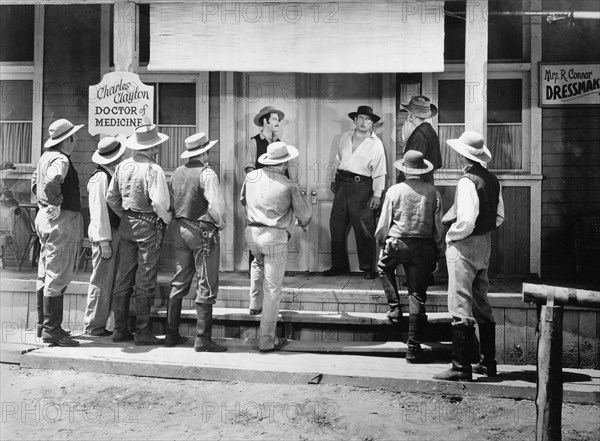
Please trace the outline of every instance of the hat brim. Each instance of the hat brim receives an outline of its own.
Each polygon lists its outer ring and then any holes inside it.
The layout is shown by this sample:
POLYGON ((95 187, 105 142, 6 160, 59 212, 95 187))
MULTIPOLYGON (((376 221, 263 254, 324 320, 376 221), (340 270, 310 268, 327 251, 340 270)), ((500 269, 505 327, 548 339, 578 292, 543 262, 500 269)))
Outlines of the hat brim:
POLYGON ((408 167, 404 164, 403 159, 398 159, 400 160, 395 161, 393 165, 395 168, 407 174, 416 175, 420 175, 428 173, 433 171, 434 167, 432 163, 424 158, 424 162, 427 167, 423 169, 419 169, 411 167, 408 167))
POLYGON ((211 148, 217 143, 218 143, 218 140, 213 140, 209 141, 208 145, 200 149, 196 150, 187 150, 183 152, 179 157, 183 159, 192 157, 197 156, 207 151, 211 148))
MULTIPOLYGON (((378 115, 371 113, 367 114, 365 114, 371 117, 374 124, 380 121, 381 119, 378 115)), ((348 114, 348 117, 353 120, 358 116, 358 113, 356 112, 352 112, 348 114)))
POLYGON ((266 112, 262 112, 257 114, 254 118, 254 124, 259 127, 263 127, 260 121, 265 115, 273 113, 276 113, 279 117, 280 123, 285 118, 285 114, 281 111, 276 109, 272 110, 270 110, 266 112))
POLYGON ((95 151, 92 157, 93 162, 99 165, 106 165, 111 163, 115 161, 124 154, 127 148, 123 138, 123 140, 119 139, 121 145, 118 150, 109 155, 104 156, 99 154, 98 150, 95 151))
POLYGON ((462 142, 458 139, 450 139, 445 142, 458 153, 463 156, 474 161, 484 164, 490 162, 492 158, 491 153, 485 144, 483 147, 481 155, 474 155, 468 151, 468 146, 462 142))
POLYGON ((429 112, 420 112, 422 113, 417 112, 412 108, 410 107, 410 103, 405 104, 401 102, 401 107, 408 111, 410 113, 420 118, 425 119, 433 118, 438 113, 438 109, 435 105, 431 104, 429 112))
POLYGON ((130 136, 127 140, 125 144, 126 144, 127 148, 134 150, 143 150, 148 149, 161 144, 168 140, 169 136, 165 134, 158 132, 158 139, 156 139, 150 143, 141 144, 136 141, 136 135, 134 134, 130 136))
POLYGON ((58 138, 53 139, 51 138, 46 141, 44 145, 44 148, 49 148, 54 146, 58 144, 72 135, 82 128, 84 125, 82 124, 80 125, 74 125, 66 134, 62 135, 58 138))
POLYGON ((295 158, 299 156, 299 150, 293 146, 288 145, 287 147, 288 151, 288 155, 280 158, 274 159, 267 159, 268 153, 263 154, 258 158, 258 162, 264 165, 275 165, 283 163, 295 158))

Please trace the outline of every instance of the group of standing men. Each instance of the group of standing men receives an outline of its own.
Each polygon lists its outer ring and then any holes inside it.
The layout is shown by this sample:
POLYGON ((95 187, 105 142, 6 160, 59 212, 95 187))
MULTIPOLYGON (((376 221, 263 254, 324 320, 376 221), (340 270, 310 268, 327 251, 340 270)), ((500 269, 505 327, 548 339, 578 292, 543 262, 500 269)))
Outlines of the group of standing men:
MULTIPOLYGON (((330 190, 335 194, 330 222, 332 242, 332 267, 322 275, 335 276, 349 271, 346 238, 350 225, 355 231, 360 267, 366 279, 380 278, 389 306, 388 317, 393 323, 403 320, 396 277, 396 267, 402 263, 406 272, 409 300, 409 330, 407 362, 420 363, 426 361, 420 346, 427 321, 425 306, 428 281, 436 261, 446 255, 449 280, 448 308, 454 319, 452 368, 437 377, 448 380, 470 380, 472 376, 471 357, 475 323, 479 326, 481 359, 475 371, 495 375, 495 323, 487 297, 491 231, 501 225, 504 215, 500 184, 484 165, 492 159, 481 134, 466 131, 460 138, 446 141, 458 153, 463 175, 457 184, 454 204, 442 219, 441 196, 434 186, 433 172, 442 166, 438 136, 427 120, 438 112, 428 98, 419 94, 403 105, 409 114, 401 133, 405 144, 402 158, 393 164, 401 173, 400 183, 390 187, 381 203, 385 188, 386 166, 384 147, 372 128, 380 119, 368 105, 348 114, 356 128, 342 135, 336 154, 338 169, 330 190), (376 246, 382 250, 375 264, 376 246), (377 226, 375 212, 381 208, 377 226), (449 227, 445 240, 443 224, 449 227)), ((99 166, 88 184, 91 220, 88 232, 93 251, 93 266, 84 331, 91 335, 110 336, 105 327, 110 309, 110 292, 114 299, 115 322, 114 341, 134 341, 136 345, 177 345, 187 341, 178 331, 183 297, 188 293, 195 273, 199 278, 196 292, 197 322, 196 351, 225 351, 223 347, 212 341, 212 310, 219 288, 219 232, 225 227, 224 204, 217 175, 209 166, 209 149, 217 143, 201 132, 186 139, 186 164, 176 169, 169 186, 155 156, 168 137, 151 124, 140 127, 127 140, 108 137, 101 140, 92 160, 99 166), (174 216, 178 225, 175 246, 177 264, 167 308, 167 332, 165 340, 155 338, 150 329, 150 316, 164 231, 174 216), (127 328, 131 295, 135 297, 136 329, 133 335, 127 328), (131 158, 120 162, 127 146, 134 152, 131 158)), ((251 264, 250 314, 261 315, 259 350, 266 352, 281 349, 288 341, 275 335, 291 222, 305 229, 313 216, 297 182, 289 178, 288 164, 300 154, 296 148, 279 140, 276 133, 285 114, 271 105, 262 109, 253 120, 262 131, 250 140, 244 170, 247 174, 241 192, 241 201, 246 210, 246 240, 254 260, 251 264)), ((78 177, 69 156, 75 144, 74 134, 82 127, 60 119, 49 127, 50 136, 31 184, 40 206, 35 225, 42 244, 38 278, 38 331, 48 343, 73 347, 78 344, 62 327, 62 296, 70 280, 82 224, 78 177)))

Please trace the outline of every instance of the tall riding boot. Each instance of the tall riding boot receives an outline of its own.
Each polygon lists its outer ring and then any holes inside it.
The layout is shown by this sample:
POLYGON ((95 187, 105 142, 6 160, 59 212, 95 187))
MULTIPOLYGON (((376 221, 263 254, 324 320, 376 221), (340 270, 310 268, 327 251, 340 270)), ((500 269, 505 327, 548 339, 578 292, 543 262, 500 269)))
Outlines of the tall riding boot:
POLYGON ((391 323, 399 323, 402 319, 402 311, 396 282, 395 271, 387 272, 389 271, 383 272, 380 271, 379 276, 390 309, 386 314, 391 323))
POLYGON ((113 301, 114 321, 114 325, 113 342, 118 342, 133 341, 134 337, 133 333, 129 331, 127 324, 128 324, 130 301, 131 295, 123 295, 125 296, 114 297, 113 301))
POLYGON ((409 322, 408 339, 407 343, 408 349, 406 355, 406 362, 411 364, 424 363, 426 360, 425 354, 421 347, 421 343, 423 340, 424 331, 427 324, 427 316, 424 314, 419 314, 409 313, 409 322))
POLYGON ((167 305, 167 323, 166 336, 164 345, 168 347, 172 347, 176 345, 185 343, 187 341, 187 337, 181 336, 179 333, 179 325, 181 316, 182 304, 182 299, 169 299, 167 305))
POLYGON ((495 358, 495 323, 488 324, 478 323, 480 338, 480 359, 479 363, 473 366, 473 372, 479 374, 487 375, 489 377, 497 377, 497 364, 495 358))
POLYGON ((197 335, 195 340, 194 349, 197 352, 223 352, 228 349, 212 341, 212 314, 213 304, 200 304, 196 303, 197 315, 197 335))
POLYGON ((51 297, 47 296, 43 297, 44 327, 42 334, 43 342, 61 346, 70 347, 79 346, 79 342, 75 340, 71 339, 69 335, 65 334, 61 327, 63 315, 63 295, 51 297))
POLYGON ((38 338, 42 338, 42 333, 44 321, 44 306, 43 308, 44 300, 44 288, 36 290, 37 302, 37 313, 38 317, 36 327, 36 334, 38 338))
POLYGON ((151 320, 150 316, 151 312, 151 304, 153 300, 151 297, 146 297, 139 294, 135 297, 136 303, 136 327, 134 339, 136 346, 151 345, 164 345, 164 339, 160 339, 154 336, 151 330, 151 320))
POLYGON ((470 362, 474 336, 474 327, 462 324, 452 326, 452 367, 448 370, 440 374, 432 376, 434 379, 438 379, 452 381, 472 381, 472 368, 470 362))

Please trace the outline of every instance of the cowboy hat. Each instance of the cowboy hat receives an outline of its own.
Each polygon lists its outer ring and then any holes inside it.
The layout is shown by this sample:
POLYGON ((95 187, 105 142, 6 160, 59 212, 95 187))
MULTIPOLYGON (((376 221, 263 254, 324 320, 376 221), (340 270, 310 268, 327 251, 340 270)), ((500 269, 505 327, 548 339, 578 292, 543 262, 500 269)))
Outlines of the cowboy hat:
POLYGON ((423 153, 418 151, 412 150, 408 150, 402 158, 394 162, 394 167, 403 172, 407 174, 414 175, 421 175, 429 172, 433 170, 433 165, 429 160, 424 159, 423 153))
POLYGON ((373 109, 370 106, 362 105, 360 106, 359 106, 356 112, 352 112, 347 115, 353 120, 360 114, 370 116, 374 124, 378 122, 381 118, 377 115, 373 113, 373 109))
POLYGON ((185 139, 186 150, 179 156, 182 158, 188 158, 199 155, 207 151, 216 144, 219 140, 209 140, 204 132, 200 132, 190 136, 185 139))
POLYGON ((424 119, 432 118, 437 114, 438 110, 436 106, 432 104, 430 100, 427 96, 421 95, 416 95, 418 96, 413 96, 408 104, 401 103, 401 106, 409 112, 418 117, 424 119))
POLYGON ((93 162, 99 165, 104 165, 112 163, 122 156, 126 149, 126 146, 123 138, 120 134, 117 138, 108 136, 99 141, 97 150, 94 153, 92 157, 93 162))
POLYGON ((254 118, 254 124, 259 127, 262 127, 262 123, 261 121, 264 116, 269 115, 272 113, 276 113, 278 116, 280 121, 282 121, 285 117, 284 113, 273 106, 267 106, 262 108, 254 118))
POLYGON ((284 142, 279 141, 269 144, 267 147, 267 152, 258 158, 258 162, 264 165, 275 165, 283 163, 288 161, 299 156, 299 151, 293 146, 285 144, 284 142))
POLYGON ((55 121, 49 126, 48 130, 50 137, 44 144, 44 148, 49 148, 58 144, 72 135, 82 128, 84 124, 78 125, 74 125, 66 119, 60 119, 55 121))
POLYGON ((450 139, 446 141, 448 145, 461 155, 467 158, 483 164, 489 162, 492 158, 491 153, 485 145, 483 136, 476 132, 472 131, 466 131, 457 139, 450 139))
POLYGON ((127 147, 133 150, 144 150, 163 143, 169 139, 168 135, 158 132, 158 127, 154 124, 146 124, 136 128, 134 134, 129 137, 126 143, 127 147))

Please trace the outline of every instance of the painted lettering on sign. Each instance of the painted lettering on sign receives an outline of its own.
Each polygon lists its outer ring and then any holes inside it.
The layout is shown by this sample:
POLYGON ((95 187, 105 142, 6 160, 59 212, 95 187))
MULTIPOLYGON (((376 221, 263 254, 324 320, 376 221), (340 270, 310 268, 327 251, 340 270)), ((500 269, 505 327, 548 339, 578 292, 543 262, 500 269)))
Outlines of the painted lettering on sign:
POLYGON ((153 118, 153 100, 154 94, 153 87, 141 82, 138 75, 130 72, 112 72, 105 75, 100 83, 89 87, 89 110, 88 121, 90 135, 102 134, 115 136, 121 134, 128 136, 134 133, 134 129, 141 125, 151 123, 153 118))
POLYGON ((540 67, 540 107, 600 105, 600 64, 559 65, 549 64, 541 64, 540 67))

